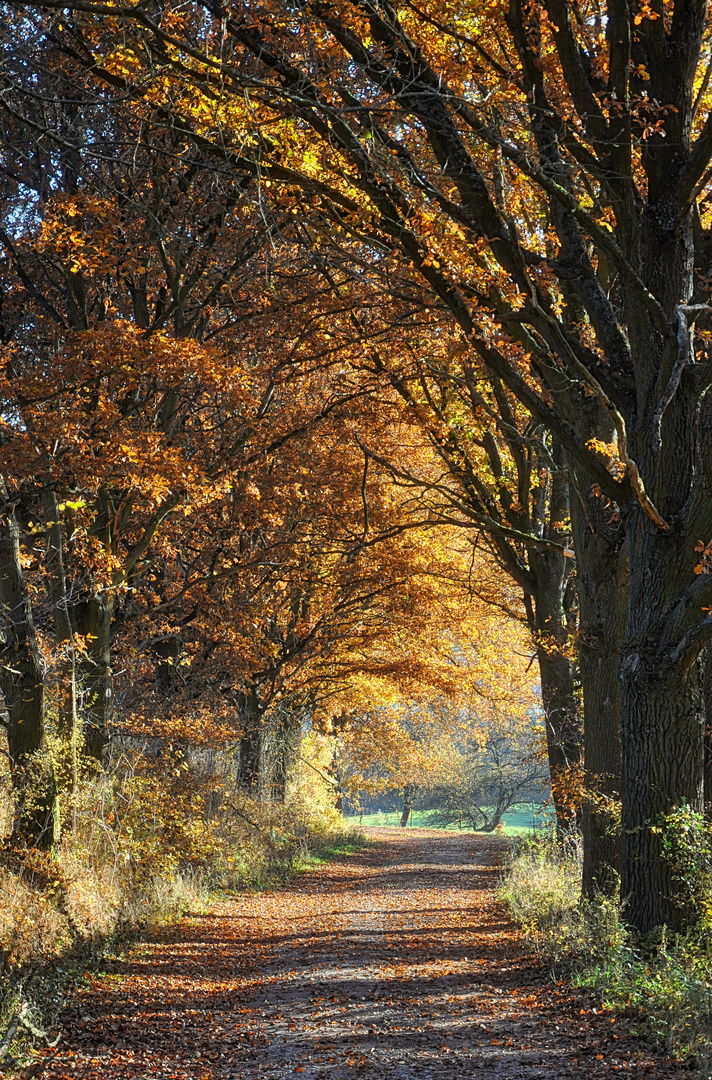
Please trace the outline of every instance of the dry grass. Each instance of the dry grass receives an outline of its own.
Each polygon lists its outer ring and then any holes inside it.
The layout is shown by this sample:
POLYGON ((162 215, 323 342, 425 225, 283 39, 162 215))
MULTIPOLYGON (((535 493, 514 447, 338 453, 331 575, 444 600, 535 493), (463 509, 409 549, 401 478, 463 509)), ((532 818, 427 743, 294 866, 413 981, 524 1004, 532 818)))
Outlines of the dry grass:
MULTIPOLYGON (((236 787, 225 762, 212 757, 209 769, 202 758, 180 770, 166 769, 160 758, 125 752, 116 755, 103 774, 88 774, 74 795, 63 797, 63 840, 52 853, 6 848, 0 853, 0 1038, 22 1001, 30 1002, 39 1027, 49 1026, 73 980, 125 937, 189 911, 204 910, 215 891, 267 886, 286 878, 311 859, 354 840, 354 831, 344 829, 343 820, 333 807, 333 790, 306 766, 296 770, 283 805, 245 798, 236 787)), ((21 1028, 12 1050, 21 1057, 34 1039, 21 1028)), ((0 816, 10 820, 9 809, 0 807, 0 816)))
POLYGON ((603 896, 590 901, 581 901, 579 859, 552 841, 529 843, 514 851, 500 891, 516 920, 521 924, 534 950, 550 963, 556 979, 565 974, 608 1009, 616 1010, 632 1032, 665 1047, 670 1054, 693 1065, 697 1076, 712 1080, 712 954, 708 923, 704 920, 687 937, 669 941, 664 934, 651 941, 632 938, 622 921, 619 901, 603 896))
POLYGON ((0 868, 0 944, 6 967, 19 969, 43 960, 58 956, 71 940, 71 930, 69 919, 58 910, 51 893, 40 891, 24 880, 22 874, 17 875, 0 868))

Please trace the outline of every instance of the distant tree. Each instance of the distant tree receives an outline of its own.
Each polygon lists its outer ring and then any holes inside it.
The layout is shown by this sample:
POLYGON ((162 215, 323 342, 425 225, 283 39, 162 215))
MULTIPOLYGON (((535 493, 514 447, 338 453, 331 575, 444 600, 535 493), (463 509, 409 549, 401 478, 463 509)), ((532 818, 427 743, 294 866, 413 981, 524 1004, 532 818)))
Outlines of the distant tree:
MULTIPOLYGON (((462 621, 461 630, 473 649, 460 648, 456 688, 443 695, 430 686, 421 701, 414 695, 408 700, 389 693, 386 681, 378 678, 370 688, 363 679, 357 684, 356 709, 341 718, 340 750, 345 789, 350 802, 360 804, 377 795, 400 807, 400 826, 407 826, 412 810, 445 808, 456 789, 475 792, 459 805, 489 807, 503 804, 493 828, 512 802, 542 798, 549 772, 546 752, 544 718, 535 719, 538 701, 530 666, 521 645, 527 635, 523 625, 503 618, 483 602, 475 606, 476 618, 462 621), (365 709, 370 694, 373 704, 365 709)), ((481 815, 473 820, 487 823, 490 819, 481 815)), ((454 816, 469 819, 470 810, 454 816)))
POLYGON ((450 773, 420 792, 417 802, 419 808, 427 811, 429 824, 439 826, 464 823, 476 831, 491 832, 497 828, 506 812, 518 803, 544 801, 547 789, 547 773, 546 762, 533 746, 533 732, 501 731, 490 734, 483 746, 473 742, 461 752, 450 773))

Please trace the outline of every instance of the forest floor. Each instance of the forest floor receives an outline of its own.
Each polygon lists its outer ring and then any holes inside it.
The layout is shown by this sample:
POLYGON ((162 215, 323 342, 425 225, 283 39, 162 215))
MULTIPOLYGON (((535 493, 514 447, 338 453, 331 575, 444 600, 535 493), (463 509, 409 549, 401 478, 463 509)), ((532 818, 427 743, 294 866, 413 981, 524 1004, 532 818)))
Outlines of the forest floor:
POLYGON ((44 1080, 159 1080, 227 1080, 349 1078, 396 1080, 496 1080, 591 1080, 610 1076, 664 1080, 690 1074, 625 1033, 621 1022, 597 1012, 529 955, 495 894, 506 840, 423 830, 368 829, 373 845, 304 874, 286 886, 213 904, 208 915, 190 917, 138 946, 99 975, 88 978, 62 1017, 63 1038, 58 1050, 30 1069, 44 1080))

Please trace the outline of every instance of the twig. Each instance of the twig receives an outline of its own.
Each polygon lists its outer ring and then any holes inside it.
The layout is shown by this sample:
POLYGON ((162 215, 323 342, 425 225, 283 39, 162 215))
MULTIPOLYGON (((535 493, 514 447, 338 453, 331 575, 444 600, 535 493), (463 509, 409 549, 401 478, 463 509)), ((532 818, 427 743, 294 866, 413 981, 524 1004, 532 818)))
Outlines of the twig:
POLYGON ((368 467, 369 461, 368 454, 364 451, 364 468, 361 487, 361 495, 362 499, 364 520, 363 537, 362 543, 365 540, 369 530, 369 516, 366 485, 368 473, 368 467))
POLYGON ((0 1062, 9 1054, 10 1047, 13 1041, 17 1031, 21 1024, 22 1020, 23 1011, 29 1007, 24 1002, 20 1009, 14 1014, 6 1031, 0 1043, 0 1062))
POLYGON ((328 776, 306 759, 297 753, 296 757, 314 771, 325 781, 334 787, 338 789, 339 785, 333 778, 328 776))
POLYGON ((61 1037, 59 1033, 54 1040, 50 1039, 49 1033, 42 1030, 34 1025, 30 1018, 30 1007, 28 1004, 27 1011, 20 1017, 20 1022, 35 1038, 43 1040, 49 1048, 53 1048, 57 1046, 61 1037))
POLYGON ((254 822, 248 817, 231 802, 230 801, 227 805, 239 816, 259 832, 261 833, 264 831, 261 826, 260 826, 254 822))
MULTIPOLYGON (((32 1080, 40 1074, 43 1070, 47 1068, 57 1056, 59 1052, 56 1048, 53 1054, 36 1059, 22 1074, 20 1080, 32 1080)), ((80 1076, 77 1080, 83 1080, 80 1076)))
POLYGON ((0 1042, 0 1063, 9 1055, 10 1047, 20 1026, 25 1028, 37 1039, 44 1041, 49 1048, 56 1048, 62 1035, 58 1034, 54 1040, 50 1040, 49 1034, 36 1026, 30 1018, 31 1006, 27 1001, 22 1001, 20 1007, 13 1016, 5 1033, 0 1042))

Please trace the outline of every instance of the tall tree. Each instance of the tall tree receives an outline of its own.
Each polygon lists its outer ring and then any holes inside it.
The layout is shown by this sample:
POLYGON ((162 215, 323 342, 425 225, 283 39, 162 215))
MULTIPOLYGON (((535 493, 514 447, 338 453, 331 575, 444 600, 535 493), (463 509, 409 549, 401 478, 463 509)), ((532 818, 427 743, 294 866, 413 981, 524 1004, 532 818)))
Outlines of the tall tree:
POLYGON ((43 663, 40 651, 32 606, 22 563, 21 532, 14 502, 10 496, 4 480, 0 480, 0 495, 2 502, 0 522, 0 683, 5 704, 8 750, 16 805, 13 823, 13 839, 49 847, 55 836, 55 781, 52 767, 46 756, 45 733, 43 663))

